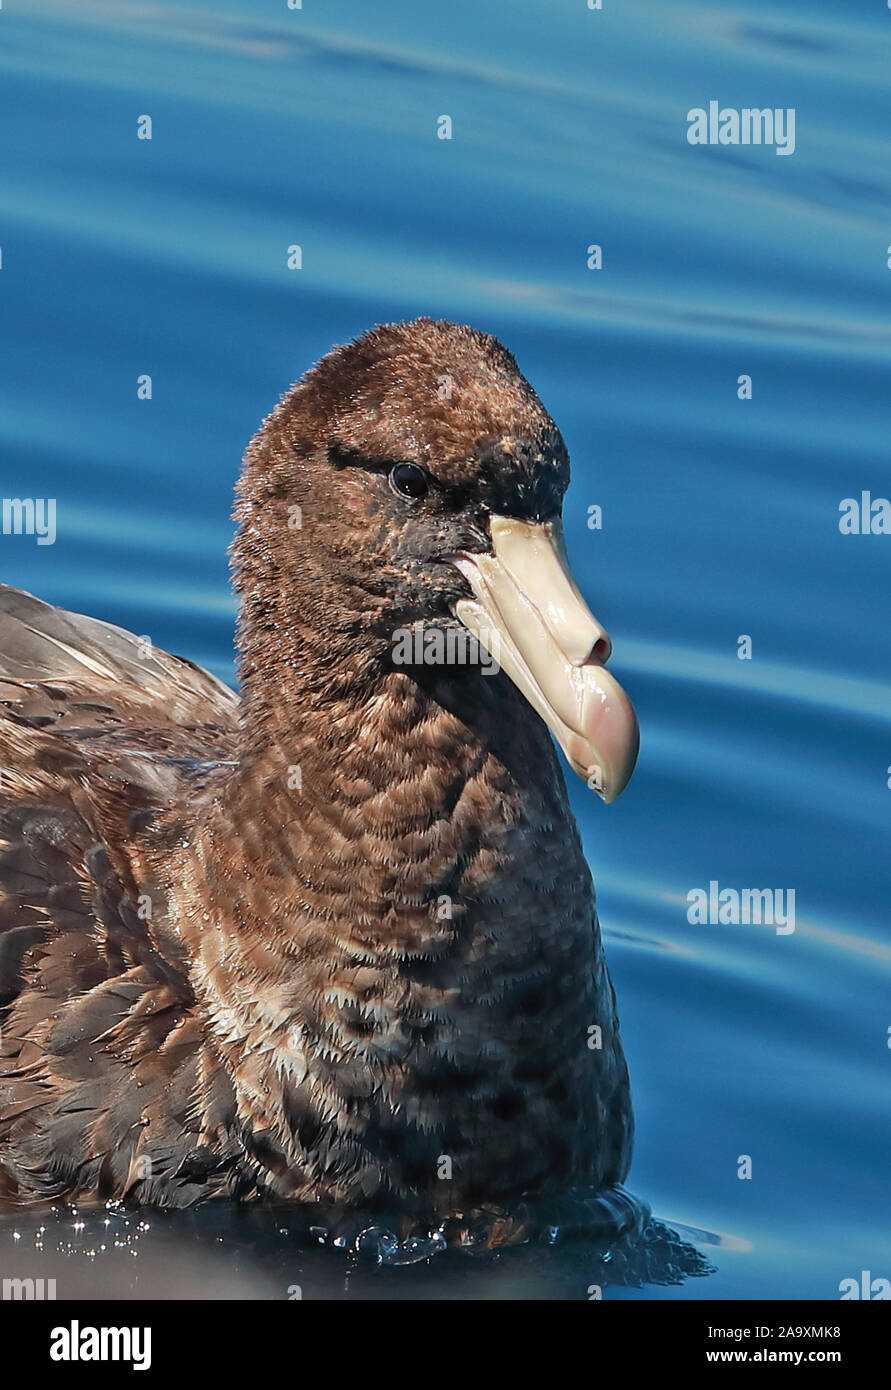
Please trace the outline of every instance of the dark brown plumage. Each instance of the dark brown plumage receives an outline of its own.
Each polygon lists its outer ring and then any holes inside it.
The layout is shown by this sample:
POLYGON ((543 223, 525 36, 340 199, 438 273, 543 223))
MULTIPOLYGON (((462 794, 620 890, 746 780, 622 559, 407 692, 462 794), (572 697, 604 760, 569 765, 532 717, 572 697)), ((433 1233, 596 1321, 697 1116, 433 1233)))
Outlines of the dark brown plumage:
POLYGON ((241 700, 193 665, 157 651, 142 656, 135 637, 6 589, 0 599, 0 886, 0 1202, 123 1197, 175 1207, 226 1194, 393 1208, 421 1218, 621 1182, 628 1169, 632 1126, 628 1079, 589 878, 549 730, 505 673, 484 676, 478 666, 396 666, 392 633, 416 623, 448 632, 469 581, 448 557, 488 551, 491 516, 541 524, 558 515, 569 467, 560 433, 502 345, 470 329, 423 320, 380 328, 329 355, 285 396, 249 446, 238 491, 233 566, 238 593, 241 700), (425 468, 427 492, 416 501, 399 494, 388 474, 397 460, 425 468))

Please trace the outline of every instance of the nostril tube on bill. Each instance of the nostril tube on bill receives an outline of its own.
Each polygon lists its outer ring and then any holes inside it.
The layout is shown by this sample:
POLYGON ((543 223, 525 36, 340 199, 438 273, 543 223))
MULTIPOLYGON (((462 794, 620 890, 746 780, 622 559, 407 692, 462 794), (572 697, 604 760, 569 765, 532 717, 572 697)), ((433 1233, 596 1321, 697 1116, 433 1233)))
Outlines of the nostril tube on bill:
POLYGON ((597 640, 591 650, 588 657, 588 661, 604 664, 608 661, 612 651, 612 643, 607 634, 603 633, 597 640))

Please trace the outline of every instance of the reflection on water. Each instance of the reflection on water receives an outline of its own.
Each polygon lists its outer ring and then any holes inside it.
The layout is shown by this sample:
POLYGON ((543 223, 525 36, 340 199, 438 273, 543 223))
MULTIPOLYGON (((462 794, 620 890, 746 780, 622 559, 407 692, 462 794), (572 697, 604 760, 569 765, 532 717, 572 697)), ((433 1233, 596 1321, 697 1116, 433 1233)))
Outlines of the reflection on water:
MULTIPOLYGON (((526 1245, 488 1250, 482 1245, 458 1249, 422 1251, 420 1240, 404 1242, 398 1258, 376 1227, 347 1242, 343 1236, 334 1237, 291 1212, 203 1210, 185 1214, 103 1212, 99 1215, 67 1210, 0 1223, 0 1277, 55 1281, 55 1298, 135 1299, 458 1298, 467 1299, 550 1298, 592 1299, 653 1287, 679 1286, 714 1272, 707 1258, 677 1231, 652 1218, 623 1236, 584 1241, 562 1239, 557 1232, 526 1245)), ((698 1242, 716 1244, 720 1238, 697 1231, 698 1242)))
POLYGON ((286 385, 323 351, 377 321, 429 312, 473 323, 503 337, 561 425, 574 461, 565 524, 574 571, 615 641, 614 667, 639 709, 643 750, 624 798, 605 810, 578 784, 569 788, 595 877, 634 1090, 638 1129, 631 1184, 667 1222, 602 1252, 590 1241, 437 1258, 404 1271, 299 1244, 277 1220, 210 1209, 184 1217, 105 1217, 75 1234, 48 1226, 42 1254, 0 1225, 2 1259, 53 1260, 61 1289, 279 1298, 294 1283, 309 1297, 583 1297, 598 1283, 608 1297, 835 1298, 842 1278, 891 1274, 887 1189, 891 666, 888 642, 888 537, 839 534, 840 500, 891 495, 887 448, 889 182, 887 144, 888 11, 866 0, 822 9, 802 0, 638 0, 590 12, 582 1, 452 0, 447 12, 398 0, 258 7, 241 1, 39 0, 3 11, 4 228, 1 285, 6 346, 0 424, 5 490, 57 500, 57 543, 0 537, 0 578, 129 628, 232 679, 232 605, 224 562, 232 486, 244 444, 286 385), (687 146, 686 112, 711 100, 797 108, 797 152, 687 146), (687 894, 711 883, 796 893, 796 932, 687 922, 687 894), (435 119, 449 112, 456 138, 437 141, 435 119), (136 118, 153 115, 153 141, 136 141, 136 118), (300 275, 285 269, 290 244, 304 248, 300 275), (152 374, 152 401, 136 399, 138 374, 152 374), (603 271, 587 270, 589 244, 603 246, 603 271), (736 396, 741 373, 752 375, 752 400, 736 396), (739 636, 752 638, 752 661, 737 660, 739 636), (587 528, 593 504, 602 508, 602 531, 587 528))

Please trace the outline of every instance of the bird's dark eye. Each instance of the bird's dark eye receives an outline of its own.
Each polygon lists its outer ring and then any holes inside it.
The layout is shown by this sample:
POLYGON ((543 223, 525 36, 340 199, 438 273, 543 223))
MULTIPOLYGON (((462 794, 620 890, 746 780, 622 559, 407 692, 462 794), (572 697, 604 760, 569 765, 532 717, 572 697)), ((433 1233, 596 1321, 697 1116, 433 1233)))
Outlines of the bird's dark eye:
POLYGON ((396 493, 403 497, 415 499, 422 497, 427 494, 429 483, 429 476, 423 468, 413 463, 400 462, 394 465, 391 470, 389 476, 391 486, 396 493))

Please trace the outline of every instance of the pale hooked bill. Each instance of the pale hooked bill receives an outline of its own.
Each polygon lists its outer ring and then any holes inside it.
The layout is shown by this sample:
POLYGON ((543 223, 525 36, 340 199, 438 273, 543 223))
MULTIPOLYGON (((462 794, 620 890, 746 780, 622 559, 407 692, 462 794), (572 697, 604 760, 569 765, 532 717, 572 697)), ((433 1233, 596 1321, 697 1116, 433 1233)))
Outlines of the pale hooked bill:
POLYGON ((631 777, 639 747, 639 731, 635 712, 625 692, 604 666, 611 652, 611 640, 585 604, 567 565, 561 522, 533 523, 494 514, 491 518, 492 553, 462 553, 448 557, 468 581, 475 598, 457 600, 452 611, 510 677, 553 732, 573 769, 608 803, 616 799, 631 777))

